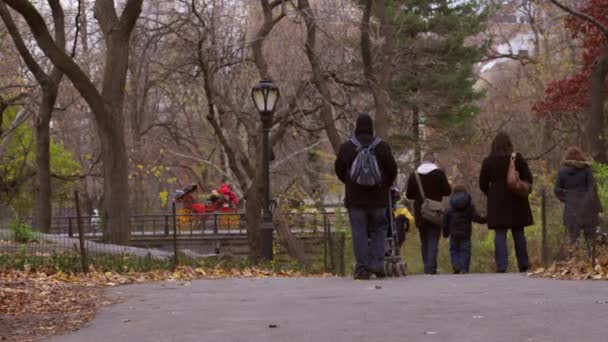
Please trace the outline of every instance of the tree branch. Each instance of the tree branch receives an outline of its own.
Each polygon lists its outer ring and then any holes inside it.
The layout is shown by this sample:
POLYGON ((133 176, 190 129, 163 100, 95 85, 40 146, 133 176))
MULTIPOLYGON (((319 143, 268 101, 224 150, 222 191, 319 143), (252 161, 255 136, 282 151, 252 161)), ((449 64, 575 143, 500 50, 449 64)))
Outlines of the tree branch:
POLYGON ((109 35, 111 31, 119 21, 114 4, 114 0, 96 0, 94 7, 94 17, 98 22, 104 34, 105 35, 109 35))
POLYGON ((556 0, 549 0, 556 6, 568 13, 572 15, 590 23, 598 28, 604 35, 608 37, 608 27, 602 24, 591 16, 577 10, 568 7, 556 0))
POLYGON ((48 77, 42 68, 34 58, 25 44, 21 34, 16 25, 9 11, 4 2, 0 2, 0 15, 18 51, 27 67, 32 73, 40 85, 48 84, 49 80, 48 77))
POLYGON ((108 106, 103 99, 92 82, 82 70, 66 53, 63 48, 61 48, 54 42, 42 17, 35 7, 30 2, 23 0, 2 0, 8 5, 16 11, 21 14, 28 24, 33 35, 39 46, 44 53, 53 63, 53 64, 67 75, 91 108, 104 108, 105 113, 109 113, 108 106))
POLYGON ((133 28, 141 12, 143 0, 129 0, 126 4, 123 12, 120 18, 120 26, 123 31, 123 33, 128 34, 133 28))

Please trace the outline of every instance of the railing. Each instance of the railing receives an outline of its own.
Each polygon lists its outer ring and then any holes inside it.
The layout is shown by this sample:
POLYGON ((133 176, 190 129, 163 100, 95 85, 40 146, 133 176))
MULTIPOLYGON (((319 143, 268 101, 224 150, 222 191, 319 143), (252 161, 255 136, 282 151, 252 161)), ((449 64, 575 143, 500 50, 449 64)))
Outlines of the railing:
MULTIPOLYGON (((244 212, 232 213, 220 213, 194 214, 175 214, 176 229, 178 236, 223 235, 240 234, 247 234, 247 225, 244 212)), ((342 230, 348 223, 347 217, 338 213, 313 213, 287 212, 282 215, 293 233, 324 233, 329 227, 333 230, 342 230)), ((173 236, 173 216, 170 212, 165 214, 138 214, 130 216, 131 234, 133 238, 173 236)), ((50 233, 64 236, 73 237, 78 235, 77 222, 77 217, 73 216, 52 217, 50 233)), ((83 233, 87 238, 99 238, 103 235, 101 218, 97 216, 83 216, 81 220, 83 233)))
MULTIPOLYGON (((176 226, 178 235, 182 235, 225 234, 246 234, 245 213, 210 213, 208 214, 179 214, 175 215, 176 226)), ((139 214, 130 216, 131 230, 131 234, 133 238, 142 237, 169 236, 173 234, 173 214, 139 214)), ((68 216, 64 217, 52 217, 50 234, 65 235, 71 237, 77 235, 77 217, 73 216, 68 216)), ((102 237, 102 224, 101 219, 97 216, 84 216, 81 218, 83 234, 89 237, 102 237)))
MULTIPOLYGON (((34 240, 27 242, 17 241, 12 231, 0 226, 0 267, 12 267, 14 259, 12 254, 21 253, 40 265, 52 262, 48 257, 65 254, 72 258, 75 251, 82 263, 106 267, 108 261, 121 262, 123 256, 129 255, 128 261, 146 265, 152 260, 162 261, 173 260, 176 265, 181 258, 187 262, 217 254, 227 254, 239 257, 248 255, 250 249, 246 235, 247 227, 244 213, 180 214, 173 215, 169 213, 131 216, 131 238, 128 245, 113 244, 103 241, 102 223, 99 217, 84 216, 80 218, 80 225, 76 216, 53 217, 49 234, 34 234, 34 240)), ((290 237, 298 240, 302 249, 312 260, 321 261, 324 271, 345 274, 345 246, 347 241, 344 232, 348 220, 344 214, 337 213, 317 213, 283 212, 281 226, 286 227, 294 234, 290 237)), ((285 261, 288 253, 284 246, 276 248, 277 262, 285 261)))

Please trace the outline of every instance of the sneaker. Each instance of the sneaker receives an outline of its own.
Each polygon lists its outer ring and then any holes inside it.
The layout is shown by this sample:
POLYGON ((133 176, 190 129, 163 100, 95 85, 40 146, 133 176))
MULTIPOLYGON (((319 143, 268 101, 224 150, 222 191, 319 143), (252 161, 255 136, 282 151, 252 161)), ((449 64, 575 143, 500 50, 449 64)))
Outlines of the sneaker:
POLYGON ((453 272, 455 274, 460 274, 461 272, 461 270, 459 269, 454 269, 453 272))
POLYGON ((519 267, 519 272, 521 273, 525 273, 529 271, 529 267, 521 267, 520 269, 519 267))
POLYGON ((354 279, 357 280, 369 280, 371 277, 371 273, 367 271, 361 271, 355 274, 354 275, 354 279))
POLYGON ((371 273, 373 273, 376 277, 377 278, 385 278, 386 276, 385 270, 383 269, 381 270, 372 270, 371 273))

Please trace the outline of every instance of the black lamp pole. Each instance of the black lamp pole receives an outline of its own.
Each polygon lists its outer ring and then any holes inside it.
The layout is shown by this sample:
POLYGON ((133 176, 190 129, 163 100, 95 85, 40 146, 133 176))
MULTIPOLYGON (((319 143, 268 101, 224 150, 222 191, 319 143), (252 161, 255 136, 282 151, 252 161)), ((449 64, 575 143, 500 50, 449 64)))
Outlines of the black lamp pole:
POLYGON ((269 169, 271 148, 269 135, 272 127, 275 106, 279 96, 279 92, 278 87, 269 80, 261 80, 252 90, 252 98, 254 103, 260 114, 262 125, 263 140, 262 141, 263 149, 262 153, 263 163, 263 184, 264 188, 263 203, 263 221, 260 227, 260 255, 263 260, 269 261, 273 259, 273 239, 274 225, 272 221, 272 214, 270 208, 270 171, 269 169))

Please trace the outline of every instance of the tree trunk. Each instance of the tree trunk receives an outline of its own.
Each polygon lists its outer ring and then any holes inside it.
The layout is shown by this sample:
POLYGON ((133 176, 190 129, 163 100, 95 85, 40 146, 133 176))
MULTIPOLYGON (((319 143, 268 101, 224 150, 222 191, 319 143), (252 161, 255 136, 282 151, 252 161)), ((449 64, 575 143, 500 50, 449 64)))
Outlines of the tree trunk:
POLYGON ((367 0, 364 8, 360 25, 360 39, 363 69, 364 73, 369 89, 372 93, 375 105, 375 127, 376 135, 384 139, 388 139, 388 135, 389 121, 388 123, 390 97, 388 92, 392 78, 392 73, 393 33, 392 27, 388 21, 384 0, 377 0, 376 5, 376 10, 378 18, 380 22, 380 32, 384 42, 382 47, 380 64, 382 65, 380 71, 376 72, 374 64, 370 34, 370 28, 374 0, 367 0))
MULTIPOLYGON (((49 76, 34 58, 26 45, 5 4, 0 3, 0 16, 4 22, 23 60, 30 71, 35 77, 42 91, 42 98, 39 108, 39 112, 35 122, 37 175, 36 208, 36 224, 38 229, 43 232, 49 232, 52 212, 51 207, 51 181, 50 158, 50 121, 57 97, 58 89, 64 73, 54 66, 49 76)), ((51 8, 54 26, 55 42, 60 49, 64 50, 66 42, 63 10, 58 0, 49 0, 48 2, 51 8)))
POLYGON ((259 233, 260 229, 259 228, 262 222, 262 196, 263 190, 261 186, 261 182, 255 182, 258 184, 252 184, 250 188, 246 190, 245 195, 246 200, 245 211, 245 219, 247 226, 247 234, 250 252, 249 257, 251 262, 256 263, 259 259, 260 238, 259 233))
POLYGON ((379 85, 377 90, 376 109, 376 120, 375 125, 377 128, 377 135, 385 139, 389 139, 390 115, 390 98, 389 93, 393 75, 393 71, 394 35, 394 26, 389 22, 388 11, 384 0, 377 0, 378 12, 378 16, 380 20, 380 35, 383 40, 382 50, 380 56, 381 57, 379 75, 379 85))
POLYGON ((606 150, 604 115, 604 106, 606 94, 606 90, 605 81, 608 74, 608 52, 605 46, 603 50, 598 56, 592 67, 591 73, 590 102, 588 134, 591 151, 594 160, 603 163, 608 163, 608 154, 606 150))
POLYGON ((101 144, 101 152, 103 163, 104 193, 104 215, 107 219, 102 221, 104 225, 104 241, 120 244, 127 244, 130 239, 130 218, 128 170, 128 159, 124 131, 123 109, 124 95, 129 57, 129 35, 125 36, 119 31, 104 32, 106 45, 106 57, 102 92, 102 96, 110 107, 109 115, 97 118, 97 126, 101 144))
POLYGON ((99 130, 98 133, 100 137, 101 147, 101 153, 103 162, 104 190, 104 221, 104 240, 113 243, 124 244, 128 243, 130 236, 129 195, 128 172, 128 161, 122 125, 111 130, 99 130))
POLYGON ((308 0, 299 0, 298 5, 303 14, 307 29, 307 35, 305 47, 305 51, 309 62, 311 66, 312 78, 314 84, 322 99, 322 105, 320 115, 322 121, 329 140, 335 154, 337 154, 341 144, 341 140, 337 129, 335 123, 333 112, 333 106, 331 103, 331 93, 326 80, 322 72, 320 63, 316 49, 316 18, 314 13, 309 4, 308 0))
MULTIPOLYGON (((67 75, 76 89, 86 101, 94 114, 102 148, 104 187, 104 224, 105 240, 116 243, 127 243, 130 238, 128 188, 128 174, 126 148, 124 137, 122 111, 129 53, 129 39, 134 26, 141 12, 142 0, 128 0, 124 2, 122 14, 118 17, 114 0, 96 0, 94 14, 100 25, 106 47, 106 57, 102 91, 101 95, 91 80, 65 51, 53 39, 43 18, 33 4, 24 0, 2 0, 8 5, 21 14, 26 21, 39 47, 55 66, 67 75)), ((62 8, 59 1, 53 0, 48 3, 55 8, 62 8)))
POLYGON ((280 212, 279 210, 275 210, 273 217, 274 224, 276 228, 278 237, 281 244, 287 251, 289 255, 303 265, 308 267, 311 265, 311 261, 304 249, 296 237, 292 234, 284 216, 280 212))
POLYGON ((46 233, 50 232, 52 210, 51 205, 51 181, 50 158, 50 120, 57 96, 57 89, 53 86, 47 86, 43 88, 43 97, 35 124, 36 136, 36 154, 37 176, 38 189, 36 199, 36 225, 39 230, 46 233))
POLYGON ((421 134, 420 129, 420 113, 418 107, 414 107, 413 110, 412 131, 414 139, 414 148, 415 154, 414 159, 415 165, 414 167, 421 164, 422 154, 421 134))
MULTIPOLYGON (((144 165, 144 161, 142 155, 143 154, 142 149, 141 137, 137 135, 133 136, 133 149, 132 158, 138 163, 134 169, 134 187, 132 191, 133 195, 132 204, 132 211, 136 214, 143 214, 146 209, 145 198, 146 200, 145 191, 144 178, 146 165, 144 165), (144 169, 140 169, 139 165, 143 165, 144 169)), ((132 129, 133 134, 138 134, 137 130, 132 129)))

